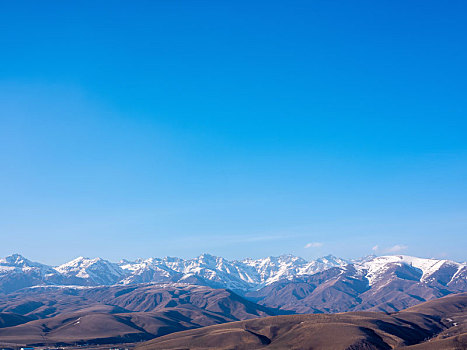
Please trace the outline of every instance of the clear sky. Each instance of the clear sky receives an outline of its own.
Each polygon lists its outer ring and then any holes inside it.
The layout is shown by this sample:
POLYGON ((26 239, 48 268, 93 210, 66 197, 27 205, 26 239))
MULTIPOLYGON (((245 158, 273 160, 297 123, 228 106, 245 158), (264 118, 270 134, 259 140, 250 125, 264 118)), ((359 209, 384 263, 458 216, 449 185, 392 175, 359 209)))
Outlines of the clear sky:
POLYGON ((193 257, 205 252, 230 258, 260 257, 290 253, 309 259, 330 253, 347 258, 371 254, 399 253, 467 261, 467 1, 238 1, 92 1, 0 1, 0 257, 16 252, 35 260, 57 265, 80 255, 111 259, 162 256, 193 257))

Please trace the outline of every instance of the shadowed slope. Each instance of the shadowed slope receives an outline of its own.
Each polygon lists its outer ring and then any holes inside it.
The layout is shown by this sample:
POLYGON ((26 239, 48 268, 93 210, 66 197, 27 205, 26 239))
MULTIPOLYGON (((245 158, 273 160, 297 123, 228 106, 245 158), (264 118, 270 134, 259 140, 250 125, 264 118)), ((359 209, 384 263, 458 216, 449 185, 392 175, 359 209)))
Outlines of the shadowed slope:
POLYGON ((276 349, 351 350, 390 349, 414 346, 413 349, 424 349, 423 344, 435 349, 435 345, 448 349, 456 342, 465 348, 465 326, 467 299, 467 292, 428 302, 407 310, 392 314, 387 314, 372 312, 353 312, 337 314, 300 315, 278 316, 231 323, 171 334, 153 340, 138 347, 141 350, 172 349, 276 349), (451 333, 456 332, 455 327, 459 328, 459 332, 447 337, 451 333))
POLYGON ((0 342, 35 344, 114 343, 147 340, 174 332, 234 321, 280 314, 281 312, 256 304, 241 297, 230 291, 223 289, 214 290, 208 287, 185 285, 149 285, 97 287, 88 288, 38 287, 26 289, 0 297, 0 342))

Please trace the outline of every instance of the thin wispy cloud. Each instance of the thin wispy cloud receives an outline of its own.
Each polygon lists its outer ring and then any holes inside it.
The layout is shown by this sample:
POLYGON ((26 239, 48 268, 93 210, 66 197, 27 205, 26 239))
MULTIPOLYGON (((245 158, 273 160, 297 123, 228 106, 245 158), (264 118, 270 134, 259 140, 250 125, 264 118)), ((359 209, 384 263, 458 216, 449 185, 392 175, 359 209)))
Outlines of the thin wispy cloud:
POLYGON ((403 251, 408 249, 409 247, 404 244, 396 244, 391 247, 380 247, 380 246, 376 244, 371 249, 375 254, 380 253, 399 253, 403 251))
POLYGON ((304 247, 305 248, 318 248, 323 246, 323 243, 319 242, 309 242, 311 243, 307 243, 304 247))
POLYGON ((385 252, 390 253, 395 253, 407 250, 408 248, 408 246, 407 245, 397 244, 385 250, 385 252))
POLYGON ((390 247, 381 247, 378 245, 374 245, 372 248, 372 250, 375 254, 380 253, 398 253, 404 251, 408 249, 408 246, 406 245, 400 244, 396 244, 390 247))

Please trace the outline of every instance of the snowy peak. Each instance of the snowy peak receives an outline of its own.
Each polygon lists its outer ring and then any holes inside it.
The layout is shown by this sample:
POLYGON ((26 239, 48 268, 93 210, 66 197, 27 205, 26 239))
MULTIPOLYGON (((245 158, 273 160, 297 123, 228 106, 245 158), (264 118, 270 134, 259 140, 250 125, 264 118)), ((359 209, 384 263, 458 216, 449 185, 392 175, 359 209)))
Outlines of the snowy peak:
POLYGON ((355 266, 366 275, 370 285, 372 285, 386 277, 387 279, 386 272, 395 266, 407 266, 418 270, 420 275, 420 282, 437 282, 441 284, 447 284, 451 282, 457 274, 461 273, 466 267, 466 263, 459 263, 447 260, 443 260, 423 258, 401 255, 396 255, 392 256, 381 256, 366 260, 359 263, 355 263, 355 266))
POLYGON ((343 267, 348 265, 350 263, 347 261, 342 259, 336 258, 331 259, 330 257, 326 258, 320 258, 316 260, 309 262, 298 271, 297 275, 311 275, 316 273, 321 272, 334 267, 343 267))
POLYGON ((172 257, 139 259, 133 261, 121 260, 118 264, 99 258, 91 258, 80 257, 54 268, 31 261, 16 253, 0 260, 0 288, 11 290, 38 285, 70 285, 91 286, 121 284, 154 283, 188 283, 216 288, 226 288, 242 292, 257 290, 282 280, 293 280, 326 271, 336 267, 362 281, 365 285, 373 286, 400 278, 420 282, 427 286, 439 288, 448 287, 452 290, 462 291, 467 289, 467 268, 465 263, 458 263, 447 260, 427 259, 401 255, 387 256, 369 256, 361 259, 350 261, 330 255, 309 261, 292 255, 284 255, 259 259, 230 260, 205 253, 193 259, 184 259, 172 257))
POLYGON ((223 259, 222 257, 218 257, 205 253, 201 255, 195 260, 198 260, 200 264, 210 265, 213 266, 217 265, 217 263, 223 259))
POLYGON ((263 286, 276 282, 282 279, 291 279, 299 275, 306 275, 316 273, 332 267, 338 267, 347 265, 347 262, 343 260, 330 255, 310 262, 298 257, 291 255, 284 255, 277 257, 271 257, 256 260, 248 259, 243 260, 243 263, 254 268, 259 275, 260 279, 258 283, 263 286))
POLYGON ((50 266, 35 262, 29 260, 19 254, 14 254, 0 259, 0 274, 14 271, 18 272, 31 273, 35 273, 43 276, 55 273, 54 269, 50 266))
POLYGON ((315 260, 317 262, 324 265, 335 266, 343 266, 348 264, 348 261, 334 256, 335 255, 328 255, 323 257, 322 257, 315 260))
POLYGON ((44 267, 48 266, 39 263, 33 262, 27 259, 21 255, 16 253, 9 256, 0 259, 0 266, 5 266, 23 268, 44 267))
POLYGON ((71 261, 55 268, 55 270, 72 281, 82 279, 94 284, 98 284, 107 285, 116 283, 125 273, 118 265, 100 258, 91 259, 82 257, 79 257, 71 261))
POLYGON ((53 279, 59 274, 52 267, 31 261, 18 254, 14 254, 1 259, 0 260, 0 293, 6 293, 30 286, 46 284, 53 279))
POLYGON ((25 258, 21 255, 16 253, 11 255, 4 258, 0 259, 0 264, 6 266, 24 267, 25 266, 33 266, 33 263, 25 258))
POLYGON ((119 283, 128 284, 139 283, 162 282, 168 282, 172 281, 177 273, 163 263, 163 259, 152 258, 147 259, 138 259, 132 262, 131 261, 123 260, 118 264, 120 269, 124 272, 126 277, 119 283))
POLYGON ((196 258, 188 260, 179 260, 176 262, 168 265, 174 270, 187 276, 183 278, 184 280, 188 277, 195 276, 205 281, 207 285, 214 287, 223 286, 232 289, 250 289, 256 280, 250 276, 249 272, 244 270, 244 266, 235 263, 221 257, 217 257, 209 254, 203 254, 196 258))

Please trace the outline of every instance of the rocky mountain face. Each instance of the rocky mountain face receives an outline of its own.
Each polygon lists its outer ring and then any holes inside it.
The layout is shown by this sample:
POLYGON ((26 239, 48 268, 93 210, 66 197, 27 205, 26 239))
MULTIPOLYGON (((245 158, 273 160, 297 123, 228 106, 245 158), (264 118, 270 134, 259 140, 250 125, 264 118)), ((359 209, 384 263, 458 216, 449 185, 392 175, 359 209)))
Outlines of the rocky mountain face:
POLYGON ((134 261, 123 260, 118 263, 113 263, 100 258, 92 259, 80 257, 57 267, 53 267, 33 262, 19 255, 13 255, 0 260, 0 293, 10 293, 27 287, 52 285, 71 286, 87 286, 132 285, 148 283, 161 283, 172 285, 179 283, 229 289, 262 305, 300 313, 339 312, 354 310, 375 310, 392 312, 449 294, 467 291, 467 264, 447 260, 427 259, 399 255, 391 256, 372 256, 354 261, 348 261, 332 256, 328 256, 312 261, 289 255, 254 260, 232 261, 206 253, 194 259, 166 258, 141 259, 134 261))

